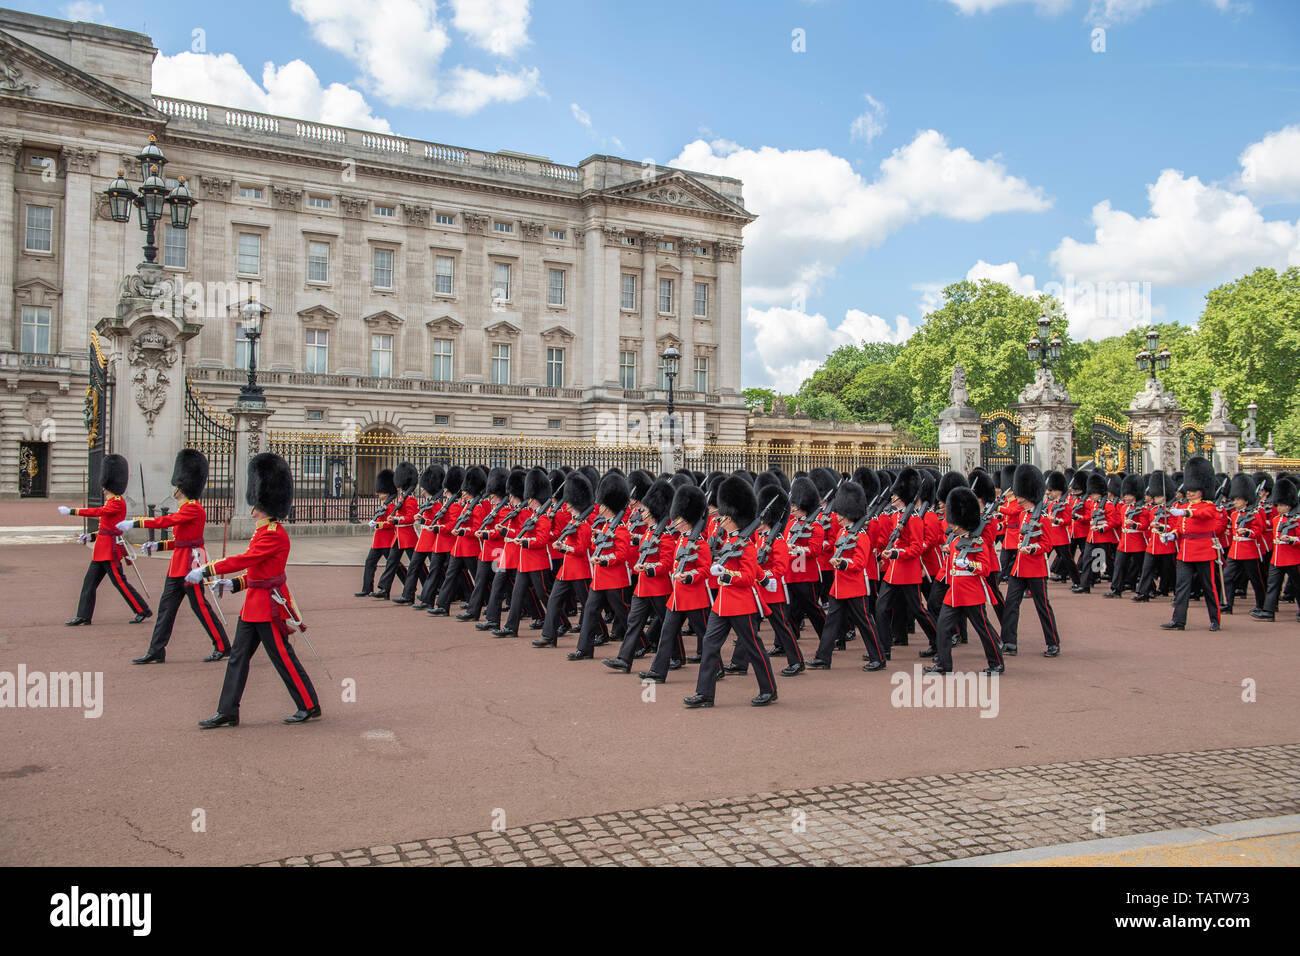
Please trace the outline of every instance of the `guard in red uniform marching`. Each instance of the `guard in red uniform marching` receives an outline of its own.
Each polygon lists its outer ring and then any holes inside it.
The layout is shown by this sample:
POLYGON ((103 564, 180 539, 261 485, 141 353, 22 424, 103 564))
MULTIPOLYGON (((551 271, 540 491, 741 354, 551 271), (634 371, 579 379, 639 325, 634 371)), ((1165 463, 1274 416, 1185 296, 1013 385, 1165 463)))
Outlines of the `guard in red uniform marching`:
POLYGON ((373 597, 382 600, 389 600, 394 577, 400 577, 404 585, 397 603, 404 603, 405 585, 410 569, 403 565, 403 559, 411 566, 418 537, 415 521, 419 505, 415 492, 418 480, 418 472, 411 462, 400 462, 394 471, 394 483, 397 489, 397 497, 392 510, 391 520, 395 535, 385 561, 385 568, 379 579, 377 590, 373 597))
POLYGON ((434 535, 433 551, 428 560, 429 573, 413 607, 433 613, 435 600, 442 586, 453 548, 453 538, 449 531, 458 517, 461 509, 460 494, 464 478, 465 469, 458 465, 449 466, 444 475, 441 504, 433 516, 432 528, 434 535))
MULTIPOLYGON (((868 564, 874 560, 873 533, 883 534, 883 528, 874 533, 865 492, 857 482, 845 482, 835 493, 831 506, 839 517, 839 534, 835 541, 829 558, 834 574, 829 597, 830 610, 815 657, 806 663, 809 669, 829 669, 837 643, 850 623, 857 627, 866 646, 869 663, 862 668, 868 671, 883 670, 888 656, 888 646, 880 637, 889 624, 884 612, 888 605, 879 605, 882 612, 878 623, 870 616, 867 599, 870 586, 867 570, 868 564)), ((917 517, 918 531, 921 522, 917 517)), ((919 570, 919 546, 917 550, 919 570)))
POLYGON ((577 649, 566 656, 571 661, 592 659, 597 640, 596 634, 602 627, 601 615, 606 608, 612 612, 615 632, 622 633, 625 629, 629 607, 625 597, 625 590, 631 581, 630 565, 635 561, 637 552, 631 544, 630 533, 621 520, 628 503, 629 485, 624 476, 611 470, 602 477, 597 493, 599 516, 591 531, 587 556, 591 564, 592 584, 582 611, 577 649))
POLYGON ((565 477, 562 498, 564 508, 570 516, 565 524, 552 537, 551 548, 562 556, 561 565, 550 591, 541 636, 530 643, 535 647, 556 647, 559 636, 569 630, 566 615, 570 601, 585 605, 590 591, 592 571, 588 556, 593 522, 596 516, 593 488, 587 476, 576 470, 565 477))
POLYGON ((1060 641, 1055 617, 1048 598, 1046 584, 1048 573, 1046 557, 1050 550, 1045 479, 1037 467, 1031 464, 1020 464, 1012 476, 1011 489, 1017 501, 1020 525, 1016 530, 1017 549, 1011 567, 1001 620, 1001 640, 1005 655, 1016 656, 1017 650, 1018 622, 1021 604, 1026 591, 1030 594, 1039 618, 1046 645, 1044 656, 1055 657, 1059 655, 1060 641))
POLYGON ((879 552, 882 564, 880 591, 877 600, 875 629, 887 657, 892 641, 892 615, 909 611, 922 628, 931 644, 935 641, 935 623, 921 599, 920 588, 922 577, 921 556, 926 547, 924 519, 917 511, 916 505, 920 486, 920 474, 915 468, 905 467, 900 472, 890 492, 894 512, 879 517, 879 552))
POLYGON ((510 610, 505 626, 492 632, 495 637, 517 636, 520 621, 526 606, 532 611, 535 619, 543 615, 548 599, 545 575, 551 564, 549 545, 553 534, 550 518, 543 512, 551 494, 551 485, 548 473, 538 466, 525 474, 523 498, 527 507, 520 513, 518 527, 509 532, 505 540, 506 546, 515 545, 518 549, 518 563, 512 588, 510 610))
POLYGON ((1228 522, 1228 555, 1224 570, 1224 585, 1222 613, 1233 614, 1236 585, 1248 583, 1254 590, 1256 610, 1264 607, 1267 588, 1263 571, 1265 520, 1259 505, 1255 483, 1249 475, 1240 472, 1231 479, 1228 494, 1233 506, 1228 522))
POLYGON ((1005 669, 999 643, 984 612, 984 606, 990 599, 987 577, 990 569, 996 567, 991 536, 980 533, 981 517, 980 501, 970 489, 958 487, 951 490, 944 505, 948 528, 959 532, 948 552, 946 574, 949 584, 937 627, 944 639, 937 641, 935 663, 924 668, 925 673, 949 673, 953 670, 952 645, 946 636, 953 633, 960 619, 968 621, 981 639, 988 665, 983 673, 988 675, 1001 674, 1005 669))
POLYGON ((127 460, 118 454, 104 455, 101 466, 101 485, 105 494, 104 504, 99 507, 73 508, 59 505, 60 514, 99 519, 98 531, 79 535, 78 542, 85 543, 94 540, 92 560, 85 574, 75 617, 66 622, 66 626, 82 626, 91 624, 96 603, 96 591, 106 575, 134 613, 131 623, 139 623, 153 615, 145 601, 125 577, 122 568, 125 551, 117 525, 126 516, 126 504, 122 496, 130 479, 127 460))
POLYGON ((160 542, 145 542, 145 552, 172 551, 165 588, 160 598, 156 622, 146 654, 131 661, 136 664, 163 663, 180 602, 187 597, 191 608, 213 645, 213 652, 203 661, 212 662, 224 659, 231 648, 224 627, 216 615, 202 584, 187 583, 186 574, 206 560, 203 535, 206 522, 206 511, 198 500, 206 484, 209 463, 203 454, 193 449, 182 449, 177 455, 171 480, 174 487, 173 496, 179 503, 176 512, 152 518, 137 518, 120 521, 116 528, 122 533, 134 528, 173 529, 173 539, 160 542))
POLYGON ((383 497, 382 504, 368 523, 373 530, 371 546, 367 553, 363 568, 363 584, 361 590, 355 593, 354 597, 371 597, 374 593, 375 576, 380 558, 386 558, 390 552, 396 536, 391 518, 396 506, 397 488, 394 482, 394 473, 392 469, 382 469, 377 473, 375 484, 376 493, 383 497))
POLYGON ((415 518, 418 535, 401 596, 393 603, 407 605, 415 604, 417 588, 427 580, 430 570, 428 565, 434 549, 437 534, 432 523, 442 504, 442 484, 445 473, 441 465, 429 464, 420 475, 419 485, 428 498, 418 509, 415 518))
POLYGON ((633 659, 657 647, 668 598, 672 589, 671 575, 677 540, 668 528, 669 512, 675 488, 667 480, 657 479, 642 494, 639 505, 646 515, 642 520, 643 531, 632 570, 638 575, 630 608, 625 634, 617 657, 602 659, 604 666, 626 673, 630 672, 633 659))
POLYGON ((1106 476, 1100 472, 1092 472, 1087 476, 1086 483, 1087 498, 1082 511, 1083 520, 1087 527, 1087 536, 1080 562, 1081 577, 1080 584, 1071 588, 1073 593, 1090 593, 1092 583, 1101 577, 1105 570, 1107 548, 1118 541, 1119 516, 1115 506, 1107 501, 1108 484, 1106 476))
POLYGON ((1169 524, 1171 517, 1168 512, 1176 493, 1177 487, 1172 478, 1160 469, 1147 476, 1146 498, 1150 498, 1148 531, 1141 575, 1134 598, 1135 602, 1148 602, 1156 593, 1155 577, 1160 577, 1159 593, 1166 597, 1173 589, 1175 578, 1175 554, 1177 549, 1176 538, 1169 524))
POLYGON ((487 471, 479 466, 472 466, 465 471, 460 491, 460 509, 450 525, 444 524, 443 531, 451 536, 451 557, 435 605, 427 611, 435 616, 449 616, 451 603, 461 597, 467 599, 472 592, 481 548, 476 533, 491 507, 486 500, 487 471))
POLYGON ((1121 502, 1116 507, 1119 522, 1117 550, 1111 584, 1104 597, 1113 599, 1120 598, 1126 587, 1132 589, 1136 587, 1146 548, 1146 535, 1150 520, 1150 516, 1143 507, 1141 500, 1144 496, 1145 483, 1141 475, 1132 474, 1124 477, 1121 484, 1121 502))
POLYGON ((708 505, 705 491, 692 484, 683 484, 676 489, 669 511, 669 527, 673 531, 676 544, 670 568, 672 591, 667 603, 657 651, 649 670, 637 673, 640 679, 663 683, 669 670, 680 668, 687 658, 681 634, 683 626, 689 622, 696 633, 702 635, 706 632, 710 597, 705 576, 712 560, 707 540, 708 505))
POLYGON ((258 523, 246 552, 203 565, 188 573, 186 580, 198 587, 206 579, 218 579, 218 590, 236 589, 228 575, 243 571, 238 589, 247 591, 219 700, 218 713, 199 722, 201 729, 238 725, 240 704, 248 675, 249 664, 259 645, 263 646, 297 707, 296 713, 284 719, 284 724, 300 723, 321 715, 320 701, 288 638, 292 630, 305 631, 305 624, 287 586, 285 570, 290 550, 290 539, 281 521, 288 514, 293 494, 292 474, 286 462, 276 454, 260 453, 249 461, 247 500, 258 523))
POLYGON ((806 476, 799 476, 793 479, 790 489, 790 515, 784 535, 790 558, 789 566, 785 576, 788 595, 787 610, 793 629, 797 632, 803 618, 810 621, 819 640, 824 631, 825 617, 818 595, 821 575, 818 560, 823 548, 823 532, 820 524, 811 518, 821 503, 817 486, 806 476))
POLYGON ((1046 527, 1047 543, 1056 556, 1054 580, 1068 580, 1073 584, 1079 584, 1080 576, 1070 548, 1071 503, 1066 495, 1067 483, 1063 473, 1053 470, 1045 474, 1047 498, 1047 518, 1046 527))
MULTIPOLYGON (((480 542, 480 557, 476 571, 474 587, 470 595, 465 610, 456 615, 456 620, 477 622, 482 610, 489 602, 497 576, 502 572, 500 559, 504 549, 505 533, 505 518, 513 508, 507 495, 508 471, 503 467, 493 467, 488 474, 486 493, 489 511, 474 535, 480 542)), ((499 621, 493 621, 490 628, 477 628, 489 630, 499 626, 499 621)))
POLYGON ((1262 610, 1250 612, 1258 620, 1273 621, 1278 608, 1284 581, 1289 579, 1293 588, 1300 594, 1300 515, 1297 511, 1298 504, 1297 485, 1292 478, 1279 477, 1275 484, 1269 501, 1274 510, 1272 530, 1274 548, 1269 575, 1269 585, 1262 610))
POLYGON ((1198 581, 1204 595, 1211 631, 1220 630, 1222 590, 1217 572, 1215 538, 1220 518, 1217 507, 1207 498, 1214 493, 1215 476, 1212 466, 1205 458, 1198 456, 1188 460, 1184 468, 1183 488, 1187 502, 1170 508, 1170 524, 1177 538, 1177 570, 1173 616, 1171 620, 1160 625, 1165 630, 1184 630, 1193 583, 1198 581))

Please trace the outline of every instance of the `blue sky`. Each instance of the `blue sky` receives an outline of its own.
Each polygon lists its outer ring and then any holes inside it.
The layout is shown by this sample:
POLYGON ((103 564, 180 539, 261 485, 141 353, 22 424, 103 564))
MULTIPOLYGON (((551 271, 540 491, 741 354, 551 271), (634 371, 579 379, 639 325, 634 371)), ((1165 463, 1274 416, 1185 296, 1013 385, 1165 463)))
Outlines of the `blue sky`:
POLYGON ((302 0, 193 5, 103 2, 19 4, 37 13, 93 20, 150 34, 162 54, 155 66, 155 91, 349 125, 386 126, 408 136, 487 149, 511 148, 571 163, 599 151, 741 176, 749 205, 762 218, 745 233, 745 384, 793 389, 832 347, 865 338, 898 340, 916 326, 944 284, 969 276, 997 277, 1021 291, 1061 291, 1077 338, 1100 337, 1155 319, 1195 322, 1207 290, 1258 265, 1300 265, 1300 1, 1277 0, 970 0, 593 3, 519 0, 302 0))

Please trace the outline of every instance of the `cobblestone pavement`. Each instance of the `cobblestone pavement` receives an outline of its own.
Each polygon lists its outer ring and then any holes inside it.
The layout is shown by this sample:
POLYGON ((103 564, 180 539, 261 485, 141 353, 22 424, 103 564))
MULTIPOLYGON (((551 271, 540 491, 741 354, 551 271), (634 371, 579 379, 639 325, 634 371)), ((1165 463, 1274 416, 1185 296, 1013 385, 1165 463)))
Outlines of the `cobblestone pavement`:
POLYGON ((887 865, 920 864, 1083 840, 1278 816, 1300 811, 1300 744, 1115 758, 827 786, 625 811, 438 838, 271 861, 262 866, 467 865, 887 865))

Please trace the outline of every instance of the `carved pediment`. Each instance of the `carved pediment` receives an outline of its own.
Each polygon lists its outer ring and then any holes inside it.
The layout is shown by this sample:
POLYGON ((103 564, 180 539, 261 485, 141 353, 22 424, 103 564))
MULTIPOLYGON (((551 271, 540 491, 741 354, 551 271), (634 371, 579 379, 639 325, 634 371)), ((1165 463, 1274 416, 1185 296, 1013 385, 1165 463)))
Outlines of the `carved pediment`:
POLYGON ((78 69, 8 33, 0 33, 0 93, 52 105, 117 113, 165 122, 165 116, 148 103, 78 69))
POLYGON ((612 198, 619 198, 706 212, 719 213, 751 219, 755 218, 740 205, 726 198, 690 175, 679 170, 671 170, 648 181, 638 180, 600 191, 601 195, 612 198))
POLYGON ((456 335, 464 329, 464 324, 455 319, 449 315, 444 315, 437 318, 426 321, 425 325, 431 332, 441 335, 456 335))
POLYGON ((22 304, 40 307, 48 306, 58 299, 61 294, 61 289, 49 282, 40 278, 33 278, 14 285, 14 295, 22 304))
POLYGON ((381 332, 394 332, 401 329, 405 319, 386 310, 382 310, 362 318, 363 322, 374 331, 381 332))
POLYGON ((560 342, 567 343, 573 341, 575 337, 573 332, 561 325, 556 325, 541 332, 541 337, 543 341, 548 343, 555 342, 560 342))
POLYGON ((321 304, 318 304, 302 310, 297 313, 304 325, 311 327, 319 327, 330 328, 334 326, 340 318, 340 314, 321 304))
POLYGON ((485 335, 496 337, 509 337, 511 338, 519 336, 522 330, 521 328, 505 320, 501 320, 484 328, 485 335))
POLYGON ((682 345, 681 341, 677 336, 670 334, 665 334, 656 339, 656 343, 659 355, 662 355, 663 351, 670 346, 676 347, 680 350, 682 345))

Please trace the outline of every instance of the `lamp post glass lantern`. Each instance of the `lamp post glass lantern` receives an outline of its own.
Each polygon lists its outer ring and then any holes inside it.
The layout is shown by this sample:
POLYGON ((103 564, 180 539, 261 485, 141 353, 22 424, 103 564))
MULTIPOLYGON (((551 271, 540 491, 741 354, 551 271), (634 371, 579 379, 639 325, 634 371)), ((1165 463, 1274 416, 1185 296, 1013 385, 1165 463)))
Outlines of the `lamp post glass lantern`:
POLYGON ((1026 353, 1030 362, 1037 364, 1044 369, 1060 360, 1063 349, 1063 341, 1058 334, 1051 334, 1051 322, 1045 311, 1040 314, 1037 324, 1038 328, 1026 345, 1026 353))
POLYGON ((248 342, 248 382, 241 387, 238 399, 238 404, 245 405, 266 406, 266 400, 261 387, 257 384, 256 377, 257 342, 262 330, 264 316, 268 309, 255 299, 251 299, 241 308, 239 321, 248 342))
POLYGON ((1160 348, 1158 331, 1154 326, 1149 328, 1145 336, 1146 346, 1137 353, 1135 357, 1137 369, 1148 373, 1150 379, 1155 382, 1157 371, 1164 371, 1169 368, 1171 360, 1171 354, 1167 348, 1160 348))
POLYGON ((162 172, 168 161, 156 141, 156 137, 151 135, 148 143, 136 157, 140 168, 140 185, 137 191, 126 181, 124 169, 118 169, 116 177, 104 191, 109 202, 111 219, 119 223, 127 223, 132 206, 136 209, 140 229, 146 233, 143 249, 146 263, 157 265, 156 224, 170 210, 171 226, 183 230, 188 228, 194 207, 197 203, 182 176, 176 186, 169 188, 162 172))
POLYGON ((667 415, 664 423, 668 440, 672 444, 676 444, 676 423, 674 413, 674 382, 678 372, 680 357, 680 352, 675 346, 669 345, 662 354, 664 365, 664 374, 667 381, 667 415))

